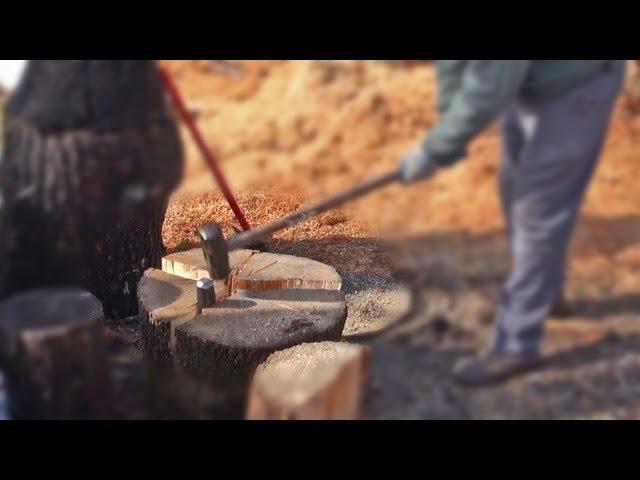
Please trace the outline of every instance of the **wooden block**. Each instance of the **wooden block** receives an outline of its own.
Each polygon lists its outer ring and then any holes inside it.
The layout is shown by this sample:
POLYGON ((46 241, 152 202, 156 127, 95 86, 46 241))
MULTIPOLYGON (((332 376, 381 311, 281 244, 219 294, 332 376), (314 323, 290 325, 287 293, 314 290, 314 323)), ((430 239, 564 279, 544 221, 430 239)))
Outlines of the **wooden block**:
POLYGON ((280 420, 344 420, 360 418, 370 354, 370 348, 346 343, 323 342, 303 344, 272 354, 256 371, 252 384, 247 412, 246 419, 261 420, 275 419, 280 420))
POLYGON ((110 384, 102 329, 104 317, 101 304, 93 295, 82 290, 67 288, 32 290, 12 297, 0 304, 0 349, 7 379, 11 416, 15 419, 93 419, 108 418, 112 410, 110 384))

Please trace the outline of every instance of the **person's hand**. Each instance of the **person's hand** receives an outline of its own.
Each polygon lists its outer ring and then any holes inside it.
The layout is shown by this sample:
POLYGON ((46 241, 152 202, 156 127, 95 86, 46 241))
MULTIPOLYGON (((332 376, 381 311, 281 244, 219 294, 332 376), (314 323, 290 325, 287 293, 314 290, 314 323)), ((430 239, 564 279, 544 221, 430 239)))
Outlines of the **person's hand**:
POLYGON ((439 166, 426 154, 421 146, 418 146, 400 158, 399 167, 401 178, 404 183, 410 183, 429 178, 435 173, 439 166))

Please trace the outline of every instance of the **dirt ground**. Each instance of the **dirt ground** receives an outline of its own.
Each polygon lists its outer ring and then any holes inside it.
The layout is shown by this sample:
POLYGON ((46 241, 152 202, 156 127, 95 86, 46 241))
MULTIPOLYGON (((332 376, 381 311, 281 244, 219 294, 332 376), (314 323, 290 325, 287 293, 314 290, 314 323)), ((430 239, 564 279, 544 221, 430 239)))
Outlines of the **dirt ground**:
MULTIPOLYGON (((269 246, 271 251, 306 256, 331 264, 342 274, 351 306, 362 306, 363 299, 384 297, 402 279, 413 292, 413 312, 382 334, 359 339, 374 346, 372 376, 365 412, 366 418, 628 418, 640 415, 640 190, 637 177, 640 158, 640 113, 633 107, 630 94, 623 96, 616 110, 603 158, 590 190, 571 251, 566 294, 576 312, 570 320, 549 320, 545 348, 549 367, 491 389, 461 389, 450 382, 450 368, 459 357, 483 345, 493 320, 494 301, 509 263, 496 186, 497 161, 500 147, 497 125, 491 128, 472 145, 470 158, 428 182, 409 187, 392 186, 344 208, 275 235, 269 246)), ((436 90, 432 64, 372 61, 175 61, 167 62, 251 222, 258 226, 317 198, 394 167, 398 156, 421 139, 438 118, 434 106, 436 90)), ((229 234, 236 223, 189 137, 183 132, 187 163, 183 185, 170 203, 163 235, 170 252, 196 246, 195 228, 211 221, 221 222, 229 234)), ((367 332, 367 323, 361 314, 347 326, 351 333, 367 332)))

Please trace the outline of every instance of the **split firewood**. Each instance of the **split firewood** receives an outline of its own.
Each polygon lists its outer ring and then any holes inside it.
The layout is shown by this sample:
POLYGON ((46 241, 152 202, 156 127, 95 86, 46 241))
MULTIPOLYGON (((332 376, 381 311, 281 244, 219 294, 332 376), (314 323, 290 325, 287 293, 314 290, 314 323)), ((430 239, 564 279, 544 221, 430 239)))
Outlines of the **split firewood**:
POLYGON ((247 412, 247 418, 257 420, 347 420, 360 418, 370 354, 370 348, 346 343, 322 342, 304 344, 282 351, 276 352, 258 367, 252 383, 247 412))
POLYGON ((185 368, 208 375, 214 372, 243 370, 249 373, 272 352, 305 341, 340 340, 346 315, 344 296, 340 291, 341 278, 333 268, 318 262, 304 258, 245 250, 231 252, 230 263, 232 273, 229 279, 213 281, 217 302, 213 308, 206 309, 201 315, 196 315, 196 279, 208 277, 201 249, 169 255, 162 260, 164 271, 148 270, 140 283, 138 293, 145 350, 159 360, 167 360, 179 350, 180 362, 185 368), (204 354, 201 349, 211 349, 210 354, 204 354), (230 370, 225 364, 234 366, 230 370))

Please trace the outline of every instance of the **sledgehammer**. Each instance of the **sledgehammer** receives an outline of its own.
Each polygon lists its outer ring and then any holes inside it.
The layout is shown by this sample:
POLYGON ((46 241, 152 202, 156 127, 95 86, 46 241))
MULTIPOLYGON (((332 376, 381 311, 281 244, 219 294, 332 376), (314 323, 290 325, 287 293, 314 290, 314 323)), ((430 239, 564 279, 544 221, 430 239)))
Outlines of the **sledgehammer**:
POLYGON ((348 190, 325 199, 309 207, 301 209, 287 216, 266 225, 250 230, 241 232, 225 241, 222 230, 217 224, 212 224, 199 229, 202 247, 207 266, 212 279, 224 279, 230 274, 229 257, 229 252, 238 249, 244 248, 266 239, 274 233, 280 230, 299 224, 328 210, 400 180, 400 172, 396 170, 364 182, 348 190))

